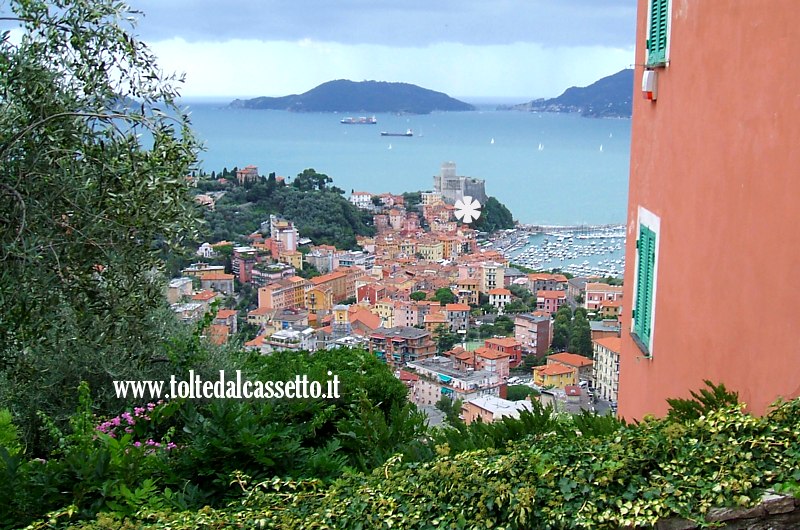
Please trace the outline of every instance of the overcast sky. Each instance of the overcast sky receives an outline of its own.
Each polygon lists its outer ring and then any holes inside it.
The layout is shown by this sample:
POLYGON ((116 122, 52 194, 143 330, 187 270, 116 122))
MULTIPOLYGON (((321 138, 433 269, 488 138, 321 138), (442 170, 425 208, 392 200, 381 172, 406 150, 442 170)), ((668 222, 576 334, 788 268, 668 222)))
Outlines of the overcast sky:
POLYGON ((157 54, 163 69, 187 74, 182 94, 187 97, 223 97, 278 96, 301 93, 331 79, 371 80, 409 82, 459 98, 482 98, 527 99, 556 96, 569 86, 583 86, 632 65, 635 24, 635 0, 142 0, 129 0, 132 7, 145 13, 134 30, 157 54))

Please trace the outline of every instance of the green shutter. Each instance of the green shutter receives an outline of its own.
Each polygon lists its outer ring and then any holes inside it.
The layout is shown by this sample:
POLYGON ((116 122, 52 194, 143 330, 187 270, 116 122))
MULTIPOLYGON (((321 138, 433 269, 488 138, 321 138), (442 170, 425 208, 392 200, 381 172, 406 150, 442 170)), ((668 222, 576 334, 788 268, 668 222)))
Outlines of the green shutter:
POLYGON ((654 283, 656 235, 651 229, 643 225, 640 228, 640 237, 637 243, 638 264, 637 275, 637 284, 634 305, 634 332, 639 338, 645 347, 649 347, 650 338, 652 330, 652 311, 654 295, 654 283))
POLYGON ((649 24, 650 25, 647 44, 648 55, 647 60, 648 65, 664 64, 666 61, 666 55, 668 35, 667 29, 669 12, 669 0, 651 0, 651 7, 649 24))

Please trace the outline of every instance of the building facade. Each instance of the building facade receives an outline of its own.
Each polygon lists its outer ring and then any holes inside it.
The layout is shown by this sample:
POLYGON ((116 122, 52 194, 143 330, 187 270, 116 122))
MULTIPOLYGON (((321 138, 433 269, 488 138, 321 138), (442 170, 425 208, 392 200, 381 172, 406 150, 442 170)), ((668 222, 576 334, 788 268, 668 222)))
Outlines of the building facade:
POLYGON ((618 402, 619 380, 619 360, 621 339, 617 337, 607 337, 599 339, 593 341, 594 365, 594 384, 598 397, 607 401, 618 402))
POLYGON ((533 355, 540 357, 545 355, 552 341, 552 323, 549 316, 528 314, 517 314, 514 319, 515 329, 515 338, 521 345, 523 354, 528 355, 533 355))
POLYGON ((800 71, 794 68, 796 29, 800 24, 800 10, 795 0, 773 0, 768 6, 748 0, 721 2, 689 2, 674 0, 638 0, 635 79, 651 84, 634 98, 626 246, 625 299, 627 308, 623 311, 620 362, 619 415, 635 420, 649 413, 664 415, 668 409, 666 398, 686 398, 708 380, 734 390, 753 413, 763 414, 778 397, 791 398, 800 395, 799 328, 797 324, 797 289, 786 288, 763 290, 780 278, 793 278, 800 263, 800 248, 794 228, 800 224, 800 180, 797 176, 800 165, 800 107, 797 102, 800 71), (751 311, 762 300, 770 310, 754 324, 751 311))

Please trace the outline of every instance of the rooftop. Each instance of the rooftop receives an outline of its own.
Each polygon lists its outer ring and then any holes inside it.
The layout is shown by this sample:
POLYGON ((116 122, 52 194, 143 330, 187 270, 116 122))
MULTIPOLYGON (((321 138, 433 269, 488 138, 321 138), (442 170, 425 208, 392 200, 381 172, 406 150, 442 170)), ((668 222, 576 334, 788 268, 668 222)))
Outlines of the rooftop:
POLYGON ((621 327, 619 321, 613 320, 609 320, 597 321, 589 320, 591 331, 619 331, 621 327))
POLYGON ((233 280, 235 275, 219 272, 211 272, 204 274, 201 278, 201 280, 205 281, 209 280, 213 281, 226 280, 233 280))
POLYGON ((421 339, 430 336, 430 333, 424 330, 418 328, 401 326, 399 327, 386 328, 382 327, 377 328, 370 336, 377 338, 382 335, 385 338, 421 339))
POLYGON ((597 344, 613 352, 618 353, 621 351, 621 338, 617 337, 605 337, 598 339, 594 340, 597 344))
POLYGON ((212 299, 216 297, 217 293, 212 290, 203 290, 193 295, 191 298, 196 301, 207 301, 212 299))
POLYGON ((462 381, 478 383, 491 378, 496 378, 496 374, 485 370, 463 371, 455 369, 452 360, 446 357, 435 356, 425 360, 409 362, 407 366, 412 368, 416 367, 420 368, 443 375, 451 379, 457 379, 462 381))
POLYGON ((193 279, 185 277, 179 277, 181 278, 177 278, 170 280, 169 285, 169 287, 174 288, 178 288, 186 284, 187 283, 191 284, 193 279))
MULTIPOLYGON (((549 316, 542 315, 526 314, 518 314, 514 316, 516 318, 538 323, 544 321, 548 321, 550 320, 549 316)), ((593 322, 595 321, 590 321, 593 322)))
POLYGON ((539 290, 537 293, 537 297, 543 298, 556 299, 566 298, 566 292, 562 290, 539 290))
POLYGON ((491 396, 482 396, 469 401, 468 403, 482 409, 490 412, 494 415, 518 417, 521 410, 531 410, 532 406, 530 402, 526 400, 522 401, 512 401, 489 395, 491 396))
POLYGON ((584 356, 567 352, 551 354, 547 357, 548 363, 551 361, 564 364, 575 367, 580 367, 589 366, 593 364, 592 360, 584 356))
POLYGON ((588 291, 595 291, 610 292, 623 293, 623 286, 614 286, 603 283, 586 283, 585 288, 588 291))
POLYGON ((513 347, 521 345, 518 341, 513 338, 490 338, 486 339, 486 343, 495 344, 502 347, 513 347))
POLYGON ((563 375, 568 374, 574 372, 575 368, 567 366, 558 363, 554 363, 543 366, 534 367, 534 371, 540 373, 541 375, 548 376, 563 375))

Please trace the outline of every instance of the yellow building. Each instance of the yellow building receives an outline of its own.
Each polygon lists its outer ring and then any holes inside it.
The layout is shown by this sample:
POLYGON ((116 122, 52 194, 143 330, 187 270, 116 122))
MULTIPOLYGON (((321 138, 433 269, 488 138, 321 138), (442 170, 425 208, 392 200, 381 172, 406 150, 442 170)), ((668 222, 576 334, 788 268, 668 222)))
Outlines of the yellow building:
POLYGON ((567 386, 577 384, 577 369, 556 363, 543 366, 534 367, 533 372, 534 383, 540 387, 551 387, 563 389, 567 386))
POLYGON ((417 245, 416 241, 410 239, 406 239, 401 242, 399 246, 399 252, 407 256, 412 256, 416 253, 417 245))
POLYGON ((389 299, 380 299, 370 310, 372 313, 378 315, 381 319, 381 325, 386 328, 390 328, 394 327, 394 302, 389 299))
POLYGON ((479 295, 478 290, 479 282, 477 279, 469 278, 459 279, 456 283, 456 289, 459 302, 475 306, 477 306, 479 302, 479 295))
POLYGON ((443 259, 444 255, 444 244, 440 241, 433 242, 421 242, 417 244, 416 253, 420 255, 424 259, 430 261, 438 261, 443 259))
POLYGON ((279 255, 279 260, 282 262, 292 266, 297 270, 302 270, 303 266, 303 254, 298 251, 282 251, 279 255))
POLYGON ((441 326, 448 331, 450 330, 449 322, 446 316, 443 312, 437 311, 424 316, 423 321, 425 330, 431 333, 435 333, 441 326))
POLYGON ((437 192, 422 192, 420 195, 423 206, 426 206, 438 204, 442 204, 443 202, 442 194, 437 192))
POLYGON ((305 292, 305 307, 310 312, 317 313, 321 311, 326 311, 331 310, 334 304, 333 299, 333 293, 331 287, 312 287, 305 292))

